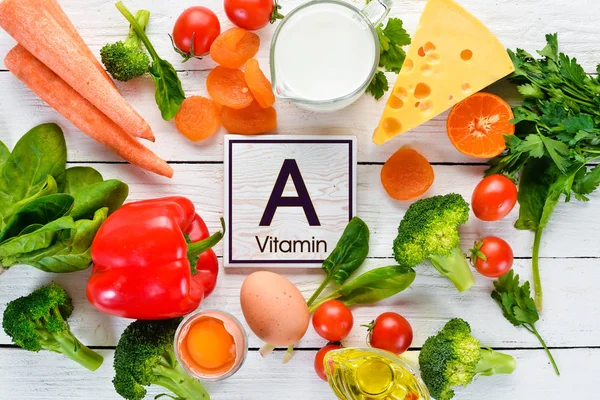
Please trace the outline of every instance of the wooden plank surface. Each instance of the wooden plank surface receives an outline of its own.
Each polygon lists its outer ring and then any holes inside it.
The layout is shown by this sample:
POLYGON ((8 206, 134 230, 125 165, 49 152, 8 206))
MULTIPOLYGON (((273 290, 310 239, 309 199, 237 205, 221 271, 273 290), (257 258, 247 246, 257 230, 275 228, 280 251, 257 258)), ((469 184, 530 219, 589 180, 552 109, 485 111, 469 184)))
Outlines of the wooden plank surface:
MULTIPOLYGON (((552 349, 563 374, 557 379, 534 336, 509 324, 489 297, 491 281, 477 275, 474 289, 461 295, 429 265, 418 266, 416 281, 403 293, 375 306, 354 308, 356 324, 345 345, 364 345, 364 330, 357 326, 390 309, 404 314, 414 327, 417 348, 452 316, 461 316, 471 323, 474 333, 484 344, 503 349, 517 358, 518 368, 514 375, 479 379, 467 389, 457 391, 457 399, 597 399, 596 378, 600 371, 600 309, 596 306, 600 248, 595 217, 600 214, 600 195, 594 195, 589 203, 560 204, 542 240, 542 275, 545 291, 545 309, 538 328, 552 349)), ((120 160, 76 130, 6 72, 1 59, 15 42, 0 30, 0 139, 12 147, 21 135, 40 122, 58 121, 66 131, 70 162, 81 164, 91 163, 108 178, 117 177, 130 184, 132 200, 178 194, 191 198, 214 231, 223 212, 223 142, 221 133, 205 143, 192 144, 176 132, 172 124, 162 121, 155 104, 152 84, 148 77, 118 86, 126 98, 150 122, 158 137, 157 143, 149 146, 176 168, 173 181, 156 177, 127 165, 113 163, 120 160)), ((409 204, 390 200, 379 183, 380 165, 401 145, 412 146, 435 164, 436 182, 427 195, 459 192, 469 199, 473 188, 482 177, 484 161, 464 157, 452 147, 445 133, 445 114, 380 148, 372 144, 370 138, 385 103, 365 96, 349 108, 332 114, 315 114, 278 102, 279 134, 306 134, 358 136, 358 213, 369 225, 372 235, 370 256, 363 269, 393 264, 391 246, 399 221, 409 204)), ((65 286, 73 296, 76 309, 71 319, 72 331, 87 344, 99 347, 107 362, 94 374, 51 352, 29 353, 13 347, 5 334, 0 331, 0 400, 93 399, 119 399, 112 387, 112 350, 128 321, 99 313, 85 300, 85 284, 90 271, 60 275, 46 274, 28 267, 15 267, 0 276, 0 313, 7 302, 53 279, 65 286)), ((544 33, 559 32, 561 50, 577 58, 588 72, 595 72, 598 60, 597 45, 600 34, 596 16, 600 15, 600 2, 593 0, 531 0, 527 1, 459 0, 495 32, 507 48, 521 47, 531 52, 544 46, 544 33)), ((229 381, 206 385, 214 400, 334 399, 326 384, 316 379, 312 366, 315 350, 325 343, 310 329, 289 365, 281 367, 281 351, 263 360, 253 349, 243 369, 229 381)), ((199 3, 216 11, 224 29, 230 27, 219 0, 165 2, 158 0, 126 0, 129 9, 147 8, 153 12, 148 32, 159 53, 175 64, 188 95, 206 94, 204 80, 214 64, 208 59, 180 64, 167 36, 180 10, 199 3)), ((111 0, 59 0, 96 55, 103 45, 123 38, 128 27, 111 0)), ((481 235, 495 235, 505 238, 516 252, 515 270, 529 280, 532 233, 512 229, 517 210, 501 222, 486 223, 473 219, 461 230, 464 251, 481 235)), ((216 291, 203 305, 240 314, 238 292, 248 269, 222 270, 216 291)), ((425 0, 395 0, 392 15, 403 19, 408 30, 414 31, 425 0)), ((282 271, 307 297, 321 281, 322 272, 288 268, 282 271)), ((262 46, 257 57, 265 71, 268 65, 268 48, 274 26, 261 31, 262 46)), ((491 89, 514 101, 519 101, 510 85, 500 84, 491 89)), ((283 0, 284 13, 306 0, 283 0)), ((262 344, 250 334, 250 345, 255 349, 262 344)), ((164 391, 151 389, 147 399, 164 391)), ((215 250, 222 256, 221 244, 215 250)))

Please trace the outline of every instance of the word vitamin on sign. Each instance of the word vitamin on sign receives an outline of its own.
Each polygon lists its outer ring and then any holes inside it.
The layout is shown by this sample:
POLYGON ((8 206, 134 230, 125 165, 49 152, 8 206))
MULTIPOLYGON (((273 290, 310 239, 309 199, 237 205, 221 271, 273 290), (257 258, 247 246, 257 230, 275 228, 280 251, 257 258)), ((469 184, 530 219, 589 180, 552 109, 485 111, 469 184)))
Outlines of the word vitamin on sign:
POLYGON ((229 135, 225 137, 225 209, 226 231, 224 257, 226 266, 287 266, 318 267, 333 249, 347 224, 355 214, 356 200, 356 143, 354 137, 300 136, 270 136, 252 137, 229 135))

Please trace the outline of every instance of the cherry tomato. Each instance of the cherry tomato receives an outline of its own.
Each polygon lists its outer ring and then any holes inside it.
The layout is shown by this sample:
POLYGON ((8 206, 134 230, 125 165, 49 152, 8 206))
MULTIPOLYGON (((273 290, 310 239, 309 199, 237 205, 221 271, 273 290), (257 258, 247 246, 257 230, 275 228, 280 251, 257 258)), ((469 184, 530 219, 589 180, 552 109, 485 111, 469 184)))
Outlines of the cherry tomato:
POLYGON ((473 193, 472 200, 472 206, 475 216, 480 219, 486 221, 494 221, 502 219, 511 212, 517 201, 517 187, 511 180, 502 175, 496 174, 484 178, 476 187, 473 193))
POLYGON ((407 320, 402 316, 393 312, 387 312, 380 315, 368 326, 369 330, 369 342, 372 347, 388 351, 398 355, 406 351, 411 345, 413 338, 413 331, 411 326, 407 320))
POLYGON ((315 330, 321 337, 331 342, 337 342, 342 340, 347 337, 353 326, 353 316, 349 308, 341 302, 337 300, 329 300, 318 307, 313 316, 312 322, 315 330))
POLYGON ((472 255, 471 260, 473 265, 481 275, 491 278, 496 278, 505 275, 512 267, 514 258, 512 249, 508 243, 501 238, 490 236, 476 243, 474 247, 471 251, 472 255))
POLYGON ((216 14, 206 7, 198 6, 186 9, 177 19, 173 30, 173 39, 176 46, 181 52, 193 56, 198 56, 209 52, 211 44, 220 33, 220 24, 216 14), (192 55, 191 53, 192 35, 194 46, 192 55))
POLYGON ((329 344, 318 351, 315 357, 314 364, 314 369, 317 374, 323 381, 327 381, 326 372, 325 374, 324 358, 327 353, 333 350, 341 349, 343 347, 339 345, 329 344))
POLYGON ((232 23, 241 28, 248 30, 256 30, 262 28, 270 22, 272 17, 279 18, 276 8, 277 7, 275 0, 225 0, 224 2, 225 12, 232 23))

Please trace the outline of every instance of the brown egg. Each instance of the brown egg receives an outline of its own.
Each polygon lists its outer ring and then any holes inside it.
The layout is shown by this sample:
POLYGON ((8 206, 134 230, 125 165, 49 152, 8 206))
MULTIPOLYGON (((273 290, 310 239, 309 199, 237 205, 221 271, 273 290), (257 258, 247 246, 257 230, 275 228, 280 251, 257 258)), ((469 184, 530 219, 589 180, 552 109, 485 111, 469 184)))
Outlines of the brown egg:
POLYGON ((241 288, 240 297, 241 307, 245 318, 251 330, 263 341, 274 346, 289 346, 299 341, 305 334, 308 328, 310 317, 305 299, 295 285, 285 278, 275 273, 264 271, 260 271, 251 274, 245 280, 241 288))

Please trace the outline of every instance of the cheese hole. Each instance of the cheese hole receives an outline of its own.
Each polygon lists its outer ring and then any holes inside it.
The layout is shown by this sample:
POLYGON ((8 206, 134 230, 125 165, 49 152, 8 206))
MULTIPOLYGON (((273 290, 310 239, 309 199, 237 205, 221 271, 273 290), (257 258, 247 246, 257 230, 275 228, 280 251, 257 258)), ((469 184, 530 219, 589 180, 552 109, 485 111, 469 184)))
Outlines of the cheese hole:
POLYGON ((418 107, 421 112, 426 115, 431 114, 433 111, 434 104, 433 103, 430 99, 429 101, 423 102, 418 107))
POLYGON ((394 95, 400 99, 401 100, 405 101, 408 97, 408 91, 404 88, 402 87, 398 87, 398 88, 394 90, 394 95))
POLYGON ((424 76, 428 76, 432 74, 433 72, 433 68, 432 66, 428 64, 424 64, 421 68, 421 71, 424 76))
POLYGON ((421 57, 425 57, 426 54, 423 47, 420 47, 418 50, 418 55, 421 57))
POLYGON ((392 94, 389 99, 388 104, 391 108, 395 109, 399 109, 403 107, 404 105, 404 101, 400 99, 400 98, 393 94, 392 94))
POLYGON ((431 92, 431 89, 429 85, 425 83, 418 83, 414 91, 414 97, 419 100, 424 99, 430 96, 431 92))
POLYGON ((386 133, 390 135, 394 135, 397 134, 401 131, 402 127, 401 123, 397 120, 393 118, 386 118, 383 122, 383 128, 386 133))
POLYGON ((462 60, 467 61, 471 59, 473 55, 473 53, 471 50, 467 49, 466 49, 461 52, 460 56, 462 60))
POLYGON ((454 100, 454 96, 453 95, 449 95, 448 98, 449 101, 453 101, 454 100))
POLYGON ((419 108, 419 107, 421 103, 420 102, 416 102, 415 104, 415 108, 419 108))
POLYGON ((461 86, 461 90, 465 93, 470 93, 471 91, 471 85, 468 83, 463 83, 461 86))
POLYGON ((431 52, 427 54, 426 60, 431 64, 438 64, 440 61, 440 55, 436 52, 431 52))
POLYGON ((432 51, 436 50, 436 46, 431 42, 426 42, 423 47, 423 49, 425 53, 426 54, 432 51))
POLYGON ((402 68, 401 73, 408 73, 412 71, 414 67, 414 63, 412 59, 408 58, 407 58, 404 63, 402 68))

